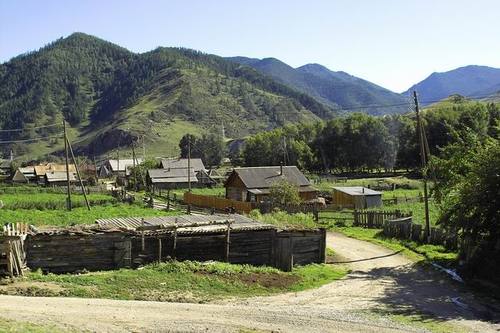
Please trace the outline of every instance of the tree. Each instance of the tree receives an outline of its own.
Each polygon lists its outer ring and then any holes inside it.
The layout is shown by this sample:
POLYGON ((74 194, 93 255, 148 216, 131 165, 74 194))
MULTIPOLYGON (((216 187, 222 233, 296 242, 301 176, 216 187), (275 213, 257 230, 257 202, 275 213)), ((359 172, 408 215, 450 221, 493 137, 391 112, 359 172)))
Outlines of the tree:
MULTIPOLYGON (((195 145, 198 139, 197 137, 191 134, 185 134, 181 139, 179 143, 179 147, 181 152, 181 158, 187 158, 188 156, 189 145, 191 145, 191 148, 195 145)), ((199 154, 199 152, 193 152, 193 149, 191 149, 191 157, 200 157, 195 154, 199 154)))
POLYGON ((301 200, 298 189, 296 186, 285 180, 280 180, 273 183, 270 189, 270 198, 273 203, 284 206, 289 205, 296 205, 300 204, 301 200))
POLYGON ((442 211, 439 221, 441 225, 458 233, 461 242, 460 252, 461 256, 466 262, 466 273, 473 275, 499 279, 500 267, 500 149, 500 141, 491 138, 482 143, 476 134, 466 132, 461 134, 457 141, 443 149, 441 157, 432 159, 432 164, 435 168, 438 181, 436 185, 436 198, 442 211))

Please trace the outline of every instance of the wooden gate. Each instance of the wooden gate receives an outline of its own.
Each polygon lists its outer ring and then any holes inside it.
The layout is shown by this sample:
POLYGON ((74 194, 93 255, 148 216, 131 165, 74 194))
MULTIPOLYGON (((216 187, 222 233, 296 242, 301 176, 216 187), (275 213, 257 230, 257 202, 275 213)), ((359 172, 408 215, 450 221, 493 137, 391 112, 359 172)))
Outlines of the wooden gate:
POLYGON ((126 240, 118 242, 114 242, 114 260, 113 260, 116 268, 132 267, 131 266, 132 262, 131 245, 131 241, 130 239, 126 239, 126 240))
POLYGON ((26 262, 26 255, 24 247, 24 242, 28 229, 28 225, 23 223, 18 223, 16 224, 7 224, 3 226, 3 229, 0 233, 0 272, 11 277, 23 275, 25 270, 27 269, 26 262))

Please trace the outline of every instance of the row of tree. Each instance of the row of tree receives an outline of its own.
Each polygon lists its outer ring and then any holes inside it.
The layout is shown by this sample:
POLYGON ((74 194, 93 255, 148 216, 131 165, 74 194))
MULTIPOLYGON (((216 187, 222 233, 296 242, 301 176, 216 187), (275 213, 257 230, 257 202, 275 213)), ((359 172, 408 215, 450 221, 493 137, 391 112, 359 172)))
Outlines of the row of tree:
MULTIPOLYGON (((242 150, 230 152, 233 162, 248 166, 278 165, 283 162, 289 165, 296 165, 300 168, 312 171, 328 171, 341 172, 366 171, 378 169, 413 169, 419 166, 419 153, 417 141, 416 122, 414 114, 376 117, 360 113, 355 113, 327 121, 310 124, 288 125, 274 130, 257 134, 245 140, 242 150)), ((423 124, 431 153, 436 156, 441 155, 441 149, 454 141, 458 132, 472 132, 481 139, 489 137, 499 138, 500 109, 497 104, 473 102, 458 97, 426 110, 423 114, 423 124)))

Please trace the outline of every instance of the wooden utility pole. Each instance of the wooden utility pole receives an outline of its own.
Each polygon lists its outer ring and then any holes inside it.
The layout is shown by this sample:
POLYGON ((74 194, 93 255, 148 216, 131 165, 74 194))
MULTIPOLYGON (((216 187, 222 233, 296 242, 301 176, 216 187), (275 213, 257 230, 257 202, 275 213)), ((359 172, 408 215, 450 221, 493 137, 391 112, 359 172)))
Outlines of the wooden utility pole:
POLYGON ((286 167, 287 163, 287 154, 286 139, 284 135, 283 138, 283 163, 286 167))
POLYGON ((132 144, 133 162, 133 171, 134 185, 134 189, 137 191, 138 188, 137 183, 136 163, 136 161, 135 146, 133 142, 132 144))
POLYGON ((68 142, 66 128, 66 123, 64 119, 63 122, 64 141, 65 153, 65 162, 66 166, 67 186, 67 208, 70 212, 72 208, 71 197, 70 183, 69 172, 69 166, 68 159, 69 161, 68 142))
MULTIPOLYGON (((69 148, 72 158, 76 170, 80 185, 82 189, 82 193, 83 193, 87 208, 88 208, 89 211, 91 209, 90 206, 83 183, 79 170, 78 165, 75 158, 71 145, 68 139, 67 141, 67 145, 69 148)), ((69 175, 69 172, 66 174, 69 175)))
POLYGON ((189 135, 188 138, 188 191, 191 192, 191 140, 189 135))
POLYGON ((426 144, 424 139, 425 133, 423 129, 422 122, 420 118, 419 106, 418 99, 416 91, 413 91, 413 95, 414 99, 416 115, 417 127, 417 133, 419 142, 421 159, 421 163, 422 173, 424 185, 424 194, 425 216, 425 236, 427 241, 431 240, 430 239, 430 224, 429 213, 428 198, 427 175, 427 158, 428 148, 426 144))

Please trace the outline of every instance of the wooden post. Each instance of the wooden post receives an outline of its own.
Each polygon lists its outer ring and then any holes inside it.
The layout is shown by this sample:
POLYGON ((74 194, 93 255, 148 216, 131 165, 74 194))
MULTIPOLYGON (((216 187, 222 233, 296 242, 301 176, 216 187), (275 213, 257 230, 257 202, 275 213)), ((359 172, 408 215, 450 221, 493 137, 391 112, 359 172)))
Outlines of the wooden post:
POLYGON ((65 155, 66 170, 67 180, 67 209, 71 211, 72 208, 71 199, 70 181, 69 174, 69 164, 68 162, 69 158, 69 154, 67 144, 69 141, 67 140, 66 125, 65 121, 63 120, 64 141, 65 155))
POLYGON ((160 237, 158 239, 158 262, 161 263, 162 257, 162 241, 160 237))
POLYGON ((145 230, 144 232, 145 221, 143 217, 141 220, 142 231, 141 229, 141 251, 144 252, 145 250, 145 230))
MULTIPOLYGON (((66 136, 67 144, 71 153, 72 159, 75 166, 75 167, 79 181, 84 197, 88 210, 92 209, 90 207, 90 206, 86 193, 83 183, 75 157, 73 152, 72 147, 69 141, 66 136)), ((69 171, 67 168, 67 176, 69 177, 69 171)), ((69 178, 68 179, 68 184, 69 182, 69 178)))
POLYGON ((175 260, 176 256, 177 240, 177 218, 175 218, 174 226, 173 239, 173 245, 172 256, 175 260))
POLYGON ((230 237, 231 223, 228 219, 226 222, 227 224, 226 238, 225 255, 225 261, 228 262, 229 262, 230 246, 230 237))

